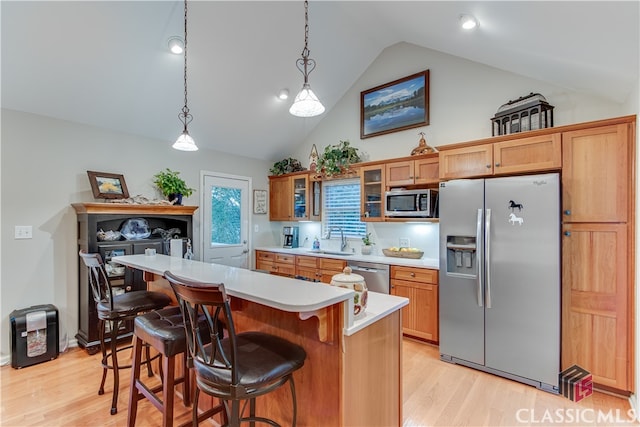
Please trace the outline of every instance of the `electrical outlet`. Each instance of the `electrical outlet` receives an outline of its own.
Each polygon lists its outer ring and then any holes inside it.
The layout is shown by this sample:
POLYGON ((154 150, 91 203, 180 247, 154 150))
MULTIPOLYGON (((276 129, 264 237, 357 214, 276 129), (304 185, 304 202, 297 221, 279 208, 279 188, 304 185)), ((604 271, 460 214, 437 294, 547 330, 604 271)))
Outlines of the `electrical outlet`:
POLYGON ((399 239, 399 246, 402 247, 410 247, 410 239, 407 237, 402 237, 400 238, 399 239))
POLYGON ((15 226, 15 231, 14 238, 17 239, 31 239, 32 237, 32 226, 15 226))

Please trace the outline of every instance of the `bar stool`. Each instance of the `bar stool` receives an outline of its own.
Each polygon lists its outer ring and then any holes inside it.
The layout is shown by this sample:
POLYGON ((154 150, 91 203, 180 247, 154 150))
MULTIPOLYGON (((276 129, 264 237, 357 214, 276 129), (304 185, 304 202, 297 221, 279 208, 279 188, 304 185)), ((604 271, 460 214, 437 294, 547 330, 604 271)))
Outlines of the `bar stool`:
MULTIPOLYGON (((103 374, 98 394, 103 395, 107 373, 109 369, 113 370, 114 382, 111 409, 111 415, 116 414, 119 388, 119 370, 132 367, 129 365, 119 366, 117 352, 132 348, 131 345, 119 348, 117 347, 118 335, 123 322, 133 320, 140 314, 165 307, 170 304, 171 299, 163 293, 150 291, 134 291, 116 295, 109 278, 105 270, 103 261, 99 253, 87 253, 83 250, 79 250, 79 255, 89 270, 89 278, 90 290, 94 299, 97 312, 100 344, 102 355, 103 374), (109 338, 109 350, 107 350, 106 329, 108 323, 110 327, 109 338)), ((148 353, 147 351, 147 361, 149 361, 148 353)), ((149 373, 151 373, 149 364, 149 373)))
POLYGON ((191 406, 189 370, 187 360, 187 349, 184 322, 180 307, 174 306, 151 312, 137 317, 134 322, 134 335, 135 339, 127 425, 131 427, 135 426, 137 413, 138 401, 146 397, 156 408, 162 412, 162 427, 173 427, 174 399, 174 387, 182 383, 184 406, 191 406), (140 370, 142 362, 142 350, 145 343, 159 352, 161 356, 161 384, 150 389, 140 378, 140 370), (175 379, 176 367, 176 357, 182 355, 184 375, 175 379), (158 392, 162 392, 159 397, 158 392))
POLYGON ((296 426, 297 406, 293 373, 302 367, 306 358, 306 353, 303 348, 275 335, 259 332, 243 332, 236 335, 230 307, 229 299, 222 283, 204 283, 177 277, 167 270, 164 275, 171 285, 179 302, 185 321, 188 347, 195 374, 197 386, 193 406, 193 425, 213 414, 224 409, 226 425, 234 427, 239 426, 241 422, 260 422, 275 426, 279 425, 273 420, 255 415, 255 398, 277 389, 286 383, 290 385, 293 405, 292 424, 296 426), (199 415, 197 411, 200 391, 223 400, 223 407, 218 407, 199 415), (227 338, 222 338, 219 332, 220 324, 219 319, 226 325, 227 338), (243 401, 249 403, 249 413, 247 417, 240 408, 243 401), (203 315, 206 320, 206 327, 203 327, 200 320, 203 315), (207 337, 211 342, 207 344, 207 337))

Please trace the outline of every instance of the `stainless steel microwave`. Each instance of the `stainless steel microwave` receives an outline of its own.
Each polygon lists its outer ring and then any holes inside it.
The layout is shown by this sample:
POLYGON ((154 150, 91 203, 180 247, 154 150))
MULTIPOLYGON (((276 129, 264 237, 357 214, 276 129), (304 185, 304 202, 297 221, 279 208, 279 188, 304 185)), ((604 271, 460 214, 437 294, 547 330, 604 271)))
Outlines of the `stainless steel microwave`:
POLYGON ((385 208, 385 216, 390 217, 413 217, 434 218, 438 217, 438 189, 421 189, 415 190, 397 189, 385 192, 386 199, 385 208))

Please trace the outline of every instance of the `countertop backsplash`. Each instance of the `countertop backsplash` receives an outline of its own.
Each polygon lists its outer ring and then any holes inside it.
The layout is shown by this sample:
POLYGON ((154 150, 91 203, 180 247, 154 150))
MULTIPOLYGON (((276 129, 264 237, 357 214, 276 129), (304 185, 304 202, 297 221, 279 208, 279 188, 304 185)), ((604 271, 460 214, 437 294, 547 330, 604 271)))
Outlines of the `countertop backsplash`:
MULTIPOLYGON (((423 258, 439 259, 439 223, 368 223, 366 232, 371 233, 371 239, 374 243, 372 255, 383 256, 382 249, 386 248, 403 246, 400 241, 405 238, 409 239, 408 247, 417 248, 424 252, 423 258)), ((273 245, 281 246, 283 242, 282 227, 287 226, 299 226, 299 247, 311 249, 315 237, 319 237, 321 249, 340 251, 340 233, 334 233, 331 239, 322 239, 321 223, 317 222, 283 223, 274 223, 273 235, 274 239, 273 245)), ((347 252, 354 250, 360 255, 362 243, 361 238, 348 238, 347 252)))

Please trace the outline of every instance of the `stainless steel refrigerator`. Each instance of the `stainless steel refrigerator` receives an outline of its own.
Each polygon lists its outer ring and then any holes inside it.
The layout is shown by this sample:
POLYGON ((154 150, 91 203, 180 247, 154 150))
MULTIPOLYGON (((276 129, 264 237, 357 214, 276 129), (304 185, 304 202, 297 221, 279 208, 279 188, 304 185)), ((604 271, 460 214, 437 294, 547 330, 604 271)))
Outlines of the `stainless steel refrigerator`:
POLYGON ((441 360, 461 364, 535 386, 557 394, 560 363, 560 207, 559 175, 549 174, 499 178, 454 180, 441 183, 439 192, 440 214, 439 326, 441 360))

